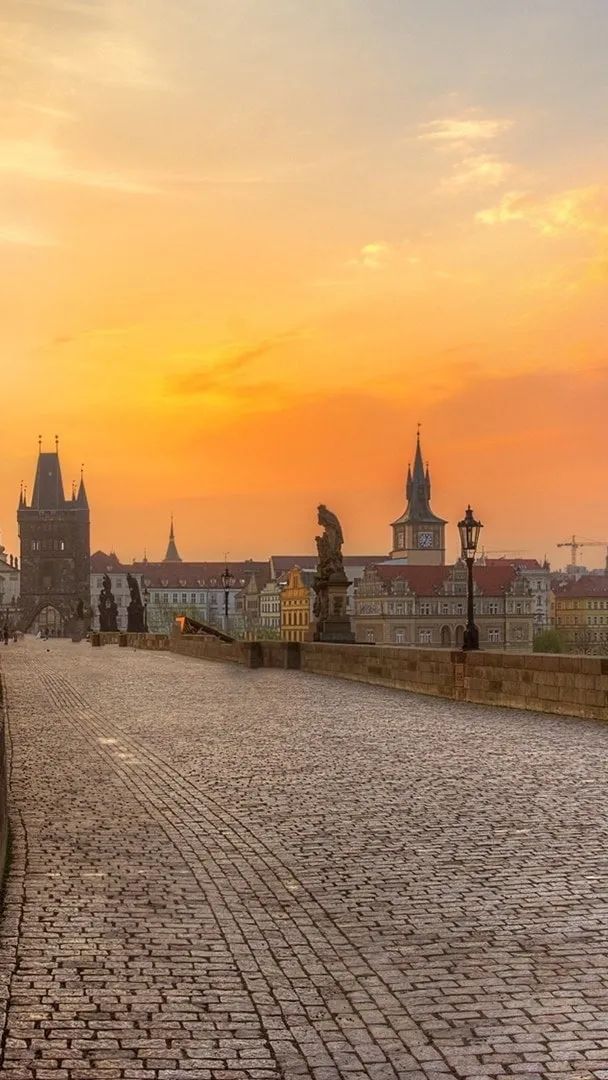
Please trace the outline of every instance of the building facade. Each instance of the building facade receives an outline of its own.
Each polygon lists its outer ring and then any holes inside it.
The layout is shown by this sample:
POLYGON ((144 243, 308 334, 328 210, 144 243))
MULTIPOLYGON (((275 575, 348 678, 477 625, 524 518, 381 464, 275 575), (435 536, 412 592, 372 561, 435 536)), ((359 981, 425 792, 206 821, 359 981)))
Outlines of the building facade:
POLYGON ((413 470, 408 466, 406 485, 406 508, 402 515, 391 523, 392 535, 391 559, 398 560, 409 565, 421 565, 436 566, 445 564, 445 531, 446 521, 435 515, 430 506, 431 492, 431 482, 429 469, 424 467, 419 434, 418 432, 413 470))
POLYGON ((532 606, 534 618, 534 634, 540 633, 552 626, 552 575, 549 563, 546 560, 542 563, 535 559, 510 559, 504 558, 494 559, 481 555, 477 561, 477 565, 490 567, 511 566, 528 587, 532 597, 532 606))
POLYGON ((82 475, 77 493, 74 487, 70 500, 65 498, 57 444, 55 453, 39 452, 32 498, 28 505, 25 493, 21 492, 17 516, 21 550, 20 599, 19 628, 25 631, 45 630, 60 637, 69 632, 71 619, 78 617, 90 619, 90 528, 88 500, 82 475))
POLYGON ((555 625, 567 651, 605 655, 608 651, 608 574, 586 575, 561 586, 554 592, 554 611, 555 625))
POLYGON ((279 636, 281 629, 281 588, 276 580, 271 580, 262 590, 260 594, 260 624, 263 633, 269 636, 279 636))
MULTIPOLYGON (((462 648, 467 615, 467 570, 465 562, 460 561, 452 566, 415 566, 382 564, 368 569, 356 591, 353 627, 357 642, 400 645, 413 647, 462 648)), ((533 603, 529 588, 511 566, 498 567, 474 567, 475 620, 480 632, 480 648, 487 649, 531 651, 534 628, 533 603)))
POLYGON ((18 605, 20 593, 20 575, 18 563, 18 558, 7 554, 4 546, 0 544, 0 628, 6 625, 11 630, 16 627, 18 620, 18 605))
POLYGON ((301 571, 298 566, 294 566, 287 574, 287 583, 280 593, 281 613, 281 639, 288 641, 304 641, 307 637, 311 622, 311 589, 304 584, 301 571))

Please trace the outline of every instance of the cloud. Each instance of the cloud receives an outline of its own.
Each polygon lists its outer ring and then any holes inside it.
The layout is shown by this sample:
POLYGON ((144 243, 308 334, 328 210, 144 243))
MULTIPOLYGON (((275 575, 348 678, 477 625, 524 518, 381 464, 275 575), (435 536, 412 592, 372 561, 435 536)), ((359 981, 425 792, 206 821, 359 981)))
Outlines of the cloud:
POLYGON ((462 147, 474 143, 495 139, 513 126, 513 121, 506 118, 476 118, 471 116, 455 117, 436 120, 420 126, 420 134, 416 137, 422 141, 434 142, 441 145, 462 147))
POLYGON ((33 180, 74 184, 87 187, 106 189, 132 194, 157 194, 159 189, 153 186, 123 174, 79 168, 66 161, 61 153, 50 143, 22 140, 0 142, 0 172, 12 173, 33 180))
POLYGON ((545 198, 535 196, 529 192, 517 191, 507 192, 496 206, 477 212, 476 221, 488 226, 502 225, 518 221, 524 222, 537 231, 547 236, 556 236, 567 232, 592 233, 599 235, 608 235, 608 185, 594 185, 564 191, 545 198))
MULTIPOLYGON (((355 257, 348 260, 345 265, 349 267, 374 272, 397 266, 416 265, 421 262, 419 257, 411 253, 411 249, 407 243, 391 244, 381 241, 374 241, 363 245, 355 257)), ((339 279, 335 281, 328 279, 323 279, 325 284, 348 284, 348 279, 339 279)))
POLYGON ((504 183, 513 170, 513 166, 508 162, 487 154, 469 155, 456 163, 452 175, 442 182, 442 188, 457 190, 470 187, 496 187, 504 183))
POLYGON ((349 265, 355 265, 373 271, 381 269, 385 266, 391 250, 390 246, 383 242, 372 242, 363 246, 360 250, 356 258, 349 260, 349 265))
POLYGON ((0 245, 11 245, 27 247, 49 247, 54 246, 55 241, 50 238, 27 227, 11 225, 0 225, 0 245))
MULTIPOLYGON (((212 350, 202 369, 172 374, 166 380, 167 387, 172 393, 185 396, 204 394, 226 389, 229 385, 231 397, 240 387, 232 385, 232 377, 250 367, 254 361, 267 355, 284 342, 296 336, 292 331, 271 337, 250 345, 234 344, 212 350)), ((259 388, 247 386, 248 393, 259 388)))

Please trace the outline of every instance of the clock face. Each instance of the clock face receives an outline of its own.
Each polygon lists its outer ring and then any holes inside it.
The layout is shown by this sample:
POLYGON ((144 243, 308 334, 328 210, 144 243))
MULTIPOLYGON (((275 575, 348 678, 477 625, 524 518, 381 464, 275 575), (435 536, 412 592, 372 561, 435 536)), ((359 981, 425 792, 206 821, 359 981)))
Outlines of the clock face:
POLYGON ((418 532, 418 544, 419 548, 431 548, 433 545, 433 534, 430 532, 418 532))

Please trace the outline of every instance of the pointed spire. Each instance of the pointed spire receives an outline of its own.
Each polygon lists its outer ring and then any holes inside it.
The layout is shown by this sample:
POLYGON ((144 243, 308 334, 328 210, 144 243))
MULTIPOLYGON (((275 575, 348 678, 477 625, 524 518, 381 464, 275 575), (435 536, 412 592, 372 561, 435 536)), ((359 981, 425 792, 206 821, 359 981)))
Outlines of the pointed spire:
POLYGON ((173 514, 171 517, 169 540, 166 553, 163 562, 181 562, 182 560, 178 552, 175 541, 173 514))
POLYGON ((80 507, 88 509, 89 505, 84 480, 84 464, 81 464, 80 482, 76 499, 76 505, 80 507))
POLYGON ((19 508, 25 507, 24 488, 23 480, 20 484, 19 505, 18 503, 19 508))
POLYGON ((412 480, 411 463, 408 463, 408 470, 406 484, 406 498, 408 503, 411 499, 413 482, 412 480))
POLYGON ((427 498, 430 503, 431 493, 431 483, 429 467, 429 463, 427 462, 425 475, 427 498))

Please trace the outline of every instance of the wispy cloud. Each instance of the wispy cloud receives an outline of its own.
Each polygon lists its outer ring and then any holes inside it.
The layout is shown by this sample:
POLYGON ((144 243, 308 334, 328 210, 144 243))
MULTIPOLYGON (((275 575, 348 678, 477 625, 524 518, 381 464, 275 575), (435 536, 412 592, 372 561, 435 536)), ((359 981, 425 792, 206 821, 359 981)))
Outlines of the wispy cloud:
POLYGON ((439 119, 423 125, 419 128, 418 140, 429 143, 452 159, 451 173, 441 181, 440 190, 455 192, 470 188, 497 187, 504 183, 513 170, 513 165, 496 154, 484 151, 483 145, 496 140, 514 125, 510 118, 489 118, 468 114, 463 116, 439 119))
POLYGON ((49 143, 24 140, 0 142, 0 171, 39 181, 66 183, 88 187, 114 190, 130 194, 158 194, 159 188, 125 174, 87 169, 71 164, 58 149, 49 143))
POLYGON ((524 222, 542 234, 553 236, 572 231, 608 235, 608 185, 592 185, 585 187, 571 189, 543 198, 529 192, 513 191, 506 193, 496 206, 477 212, 476 220, 487 226, 503 225, 514 222, 524 222))
POLYGON ((442 118, 420 126, 418 137, 419 140, 460 147, 495 139, 513 126, 513 120, 506 118, 481 118, 472 116, 442 118))
POLYGON ((49 237, 28 227, 12 225, 4 225, 0 224, 0 245, 12 245, 26 247, 51 247, 55 245, 55 241, 49 237))
MULTIPOLYGON (((251 367, 255 361, 269 354, 285 342, 297 336, 294 332, 287 332, 252 343, 235 343, 211 349, 208 354, 197 358, 202 365, 196 369, 174 373, 168 376, 166 381, 168 389, 173 393, 186 396, 205 394, 224 389, 230 386, 231 395, 235 388, 233 378, 251 367)), ((181 357, 181 363, 185 359, 195 360, 194 357, 181 357)))
POLYGON ((414 254, 408 243, 396 243, 390 244, 384 241, 373 241, 362 246, 356 256, 347 261, 346 266, 373 272, 381 271, 398 264, 403 265, 407 264, 412 265, 420 263, 420 258, 414 254))
POLYGON ((442 187, 446 189, 459 190, 471 187, 475 188, 496 187, 506 182, 507 178, 513 171, 513 165, 495 156, 487 154, 477 154, 468 156, 457 162, 451 175, 443 180, 442 187))

